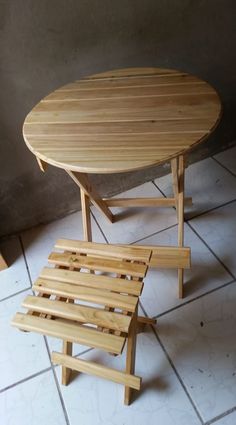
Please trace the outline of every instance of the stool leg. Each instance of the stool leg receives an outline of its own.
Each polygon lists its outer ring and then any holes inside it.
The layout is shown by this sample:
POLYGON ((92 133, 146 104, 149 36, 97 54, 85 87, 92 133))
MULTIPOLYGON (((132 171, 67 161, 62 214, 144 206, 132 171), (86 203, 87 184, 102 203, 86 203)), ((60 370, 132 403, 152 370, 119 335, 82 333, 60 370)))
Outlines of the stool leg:
POLYGON ((84 240, 89 242, 92 241, 92 233, 91 222, 90 207, 90 203, 89 196, 84 193, 83 189, 80 189, 81 193, 81 200, 82 216, 83 228, 84 236, 84 240))
MULTIPOLYGON (((62 366, 62 385, 68 385, 69 383, 71 371, 72 370, 64 366, 62 366)), ((62 353, 68 355, 72 356, 73 348, 73 344, 74 343, 63 340, 62 349, 62 353)), ((69 300, 67 302, 71 303, 75 302, 71 299, 67 299, 69 300)), ((62 299, 65 301, 66 301, 66 299, 62 299)))
MULTIPOLYGON (((64 366, 62 366, 62 385, 68 385, 70 377, 71 371, 72 370, 64 366)), ((68 355, 72 356, 72 343, 67 341, 63 341, 63 344, 62 353, 68 355)))
MULTIPOLYGON (((137 324, 137 307, 130 326, 127 341, 126 364, 126 373, 133 374, 135 370, 135 363, 136 343, 136 338, 137 332, 136 334, 137 324)), ((129 405, 131 401, 132 392, 132 388, 125 386, 124 401, 124 405, 129 405)))
MULTIPOLYGON (((176 207, 178 219, 178 247, 182 247, 184 243, 184 159, 182 155, 178 158, 171 159, 171 164, 173 183, 173 188, 174 194, 176 201, 176 207)), ((180 268, 178 271, 178 280, 179 294, 179 298, 183 298, 183 292, 184 270, 180 268)))

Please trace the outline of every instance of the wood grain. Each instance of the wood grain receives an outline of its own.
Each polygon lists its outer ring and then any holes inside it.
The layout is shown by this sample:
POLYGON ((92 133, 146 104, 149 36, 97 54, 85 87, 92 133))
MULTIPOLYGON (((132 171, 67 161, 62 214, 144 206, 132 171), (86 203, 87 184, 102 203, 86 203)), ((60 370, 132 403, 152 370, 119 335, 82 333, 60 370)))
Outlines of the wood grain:
POLYGON ((129 374, 125 372, 120 371, 95 363, 91 361, 87 361, 82 359, 74 358, 62 354, 57 352, 53 352, 51 357, 53 363, 62 365, 71 368, 72 370, 76 370, 83 373, 90 374, 101 378, 110 380, 117 383, 125 385, 137 390, 140 390, 141 384, 141 378, 137 376, 129 374))
POLYGON ((25 299, 21 305, 25 308, 31 309, 34 311, 41 312, 66 319, 83 323, 88 323, 107 328, 116 330, 127 333, 130 323, 131 317, 119 313, 109 312, 102 309, 75 304, 67 303, 59 301, 49 300, 42 297, 37 297, 28 295, 25 299))
POLYGON ((52 294, 63 297, 70 298, 75 300, 78 299, 82 301, 91 302, 97 304, 111 307, 132 312, 134 311, 138 301, 137 297, 127 295, 125 296, 120 294, 93 288, 86 287, 82 286, 77 286, 72 284, 56 281, 38 278, 33 286, 33 290, 42 293, 48 294, 52 294))
POLYGON ((78 273, 78 271, 73 271, 57 268, 53 268, 45 267, 41 272, 39 278, 57 281, 70 283, 78 286, 82 286, 121 293, 127 293, 127 294, 139 296, 142 290, 143 282, 134 282, 130 280, 114 277, 103 275, 97 275, 86 273, 78 273))
POLYGON ((52 252, 48 258, 49 263, 60 265, 68 267, 68 266, 73 265, 73 267, 106 272, 119 274, 123 272, 123 274, 131 276, 142 277, 146 276, 147 267, 146 265, 129 263, 123 262, 122 260, 108 259, 101 258, 89 256, 83 256, 76 254, 66 253, 68 252, 62 253, 52 252))
POLYGON ((86 328, 77 324, 66 323, 59 320, 49 320, 44 318, 32 316, 21 313, 17 313, 12 320, 11 324, 23 330, 38 332, 48 336, 52 336, 58 338, 68 341, 77 343, 96 348, 100 348, 105 351, 119 354, 122 352, 125 341, 125 338, 111 334, 101 333, 93 329, 86 328))
POLYGON ((55 248, 67 251, 83 254, 95 256, 95 255, 100 256, 107 258, 117 258, 125 260, 145 262, 143 263, 149 262, 151 251, 149 248, 126 245, 124 246, 111 244, 102 243, 90 242, 67 239, 60 239, 57 240, 55 244, 55 248))
POLYGON ((72 171, 95 173, 106 173, 130 171, 143 168, 163 162, 182 154, 207 137, 214 128, 219 120, 221 109, 220 100, 215 90, 207 83, 196 77, 180 71, 155 68, 129 68, 102 73, 90 76, 60 88, 50 94, 35 106, 26 118, 23 130, 24 138, 30 150, 40 159, 58 167, 72 171))

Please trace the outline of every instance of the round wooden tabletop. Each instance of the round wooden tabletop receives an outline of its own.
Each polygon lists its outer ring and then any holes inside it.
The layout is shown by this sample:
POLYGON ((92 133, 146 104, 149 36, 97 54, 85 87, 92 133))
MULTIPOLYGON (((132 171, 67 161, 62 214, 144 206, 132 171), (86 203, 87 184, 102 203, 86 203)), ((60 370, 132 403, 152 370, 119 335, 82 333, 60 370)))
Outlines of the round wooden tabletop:
POLYGON ((184 153, 198 143, 204 140, 212 132, 219 120, 221 111, 221 104, 217 93, 209 84, 191 75, 179 71, 156 68, 128 68, 94 75, 69 84, 58 89, 39 102, 28 115, 24 123, 23 132, 25 141, 30 150, 39 158, 55 166, 72 171, 94 173, 116 173, 137 170, 163 162, 184 153))

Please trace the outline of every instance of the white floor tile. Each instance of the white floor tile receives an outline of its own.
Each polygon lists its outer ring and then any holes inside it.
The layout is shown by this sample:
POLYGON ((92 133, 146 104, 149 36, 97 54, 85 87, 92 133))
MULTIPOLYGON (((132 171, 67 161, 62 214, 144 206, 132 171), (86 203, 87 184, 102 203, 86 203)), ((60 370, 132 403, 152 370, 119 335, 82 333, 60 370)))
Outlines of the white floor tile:
MULTIPOLYGON (((47 257, 52 250, 55 243, 58 238, 78 239, 83 240, 82 217, 81 212, 77 212, 59 220, 53 222, 47 225, 39 226, 23 233, 22 238, 26 257, 32 281, 34 282, 41 270, 47 263, 47 257)), ((105 241, 96 223, 92 220, 93 241, 105 243, 105 241)))
POLYGON ((233 147, 233 148, 226 150, 214 156, 219 162, 227 168, 233 173, 236 174, 236 147, 233 147))
MULTIPOLYGON (((138 335, 137 349, 136 374, 143 377, 142 393, 137 393, 136 400, 129 406, 123 406, 123 399, 124 387, 114 383, 91 376, 83 374, 75 375, 73 380, 67 387, 61 386, 61 390, 71 425, 76 425, 80 423, 84 425, 111 425, 129 424, 142 425, 147 423, 152 424, 158 423, 168 425, 194 425, 200 423, 188 399, 174 373, 164 355, 154 335, 152 332, 138 335)), ((110 367, 116 367, 124 370, 124 355, 115 357, 109 355, 101 354, 94 350, 87 355, 82 357, 90 360, 97 361, 110 367)), ((60 382, 60 370, 57 369, 58 377, 60 382)))
POLYGON ((216 422, 216 425, 235 425, 236 423, 236 411, 233 412, 225 416, 216 422))
POLYGON ((16 328, 12 327, 10 323, 16 312, 21 311, 26 311, 21 308, 21 303, 22 301, 30 291, 26 291, 0 303, 0 348, 0 389, 4 388, 41 370, 50 366, 49 360, 44 341, 41 335, 29 332, 22 332, 16 328))
POLYGON ((190 223, 198 233, 207 243, 214 252, 236 277, 236 257, 235 253, 236 239, 236 202, 233 203, 212 211, 190 221, 190 223))
MULTIPOLYGON (((174 209, 168 208, 111 208, 116 217, 117 221, 111 225, 94 207, 93 211, 106 237, 110 243, 124 243, 129 244, 160 230, 164 229, 176 223, 176 214, 174 209)), ((162 195, 153 184, 150 182, 120 194, 118 197, 126 198, 131 197, 163 197, 162 195)))
POLYGON ((1 422, 2 425, 40 425, 44 424, 51 425, 64 425, 66 424, 62 408, 60 402, 52 372, 50 371, 36 377, 18 385, 11 389, 0 394, 0 400, 1 422))
POLYGON ((7 269, 0 271, 0 300, 16 293, 29 287, 30 287, 30 283, 20 243, 18 238, 12 238, 0 243, 0 251, 3 255, 5 260, 9 266, 7 269))
POLYGON ((236 283, 230 285, 191 303, 158 319, 157 331, 179 374, 204 420, 207 421, 219 415, 235 406, 236 380, 236 312, 235 308, 236 302, 236 283))
MULTIPOLYGON (((185 180, 185 196, 192 196, 193 202, 193 206, 185 208, 186 214, 186 218, 189 218, 234 199, 236 199, 236 178, 233 176, 226 170, 218 164, 211 157, 200 162, 193 164, 186 169, 185 180)), ((164 192, 167 197, 172 195, 172 185, 171 174, 168 175, 155 180, 158 187, 164 192)))
MULTIPOLYGON (((185 279, 184 292, 185 296, 182 300, 178 298, 178 291, 177 270, 165 269, 150 269, 145 279, 145 283, 141 298, 141 302, 149 316, 153 316, 164 312, 172 308, 192 299, 229 281, 232 279, 230 275, 217 260, 210 251, 188 226, 185 223, 185 246, 191 247, 191 269, 184 272, 185 279)), ((164 231, 144 240, 139 244, 162 245, 177 245, 177 225, 175 227, 164 231)))

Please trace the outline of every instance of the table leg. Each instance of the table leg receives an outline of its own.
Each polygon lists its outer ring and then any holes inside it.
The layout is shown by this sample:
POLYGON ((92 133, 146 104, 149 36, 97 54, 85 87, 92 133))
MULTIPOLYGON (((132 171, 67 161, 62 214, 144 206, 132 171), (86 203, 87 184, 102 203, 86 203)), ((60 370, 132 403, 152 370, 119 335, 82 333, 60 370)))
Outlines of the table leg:
POLYGON ((75 172, 68 170, 66 170, 67 172, 73 180, 82 190, 89 198, 96 208, 98 208, 101 213, 104 214, 109 221, 112 222, 114 221, 114 217, 112 213, 106 204, 102 199, 97 193, 90 183, 86 174, 85 173, 81 173, 75 172))
MULTIPOLYGON (((180 157, 175 159, 171 160, 171 164, 173 184, 173 188, 174 194, 176 201, 176 207, 178 219, 178 246, 183 248, 184 240, 184 159, 182 155, 180 157)), ((178 280, 179 294, 179 298, 183 298, 183 294, 184 286, 183 288, 184 275, 184 271, 181 267, 178 270, 178 280)))
POLYGON ((90 242, 92 241, 92 232, 91 223, 90 206, 90 202, 89 198, 82 189, 80 189, 81 195, 81 202, 82 216, 83 228, 84 240, 90 242))
POLYGON ((178 212, 178 166, 179 162, 178 158, 175 158, 171 160, 171 164, 172 178, 173 190, 175 201, 176 212, 177 210, 178 212))
POLYGON ((0 271, 6 269, 8 267, 2 255, 1 254, 0 252, 0 271))

